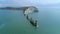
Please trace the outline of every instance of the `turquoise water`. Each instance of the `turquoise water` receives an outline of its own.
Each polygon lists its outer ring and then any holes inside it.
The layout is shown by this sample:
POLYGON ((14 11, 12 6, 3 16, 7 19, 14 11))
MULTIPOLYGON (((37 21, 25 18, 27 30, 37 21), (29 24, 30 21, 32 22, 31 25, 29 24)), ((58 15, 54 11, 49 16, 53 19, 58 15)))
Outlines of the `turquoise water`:
MULTIPOLYGON (((36 29, 38 28, 36 28, 33 26, 32 26, 23 14, 23 11, 21 10, 0 10, 0 34, 37 34, 37 33, 36 29)), ((35 13, 31 15, 33 15, 37 13, 35 13)), ((31 16, 31 17, 32 17, 33 16, 31 16)), ((35 16, 35 18, 36 18, 36 17, 35 16)))
POLYGON ((40 27, 39 30, 40 28, 40 33, 43 34, 60 34, 60 8, 43 8, 45 9, 41 9, 39 14, 40 16, 39 17, 39 21, 40 27))
POLYGON ((33 19, 37 19, 38 21, 38 27, 37 28, 31 25, 24 15, 23 16, 23 11, 21 10, 0 10, 0 34, 60 34, 60 9, 58 8, 42 8, 44 9, 40 9, 39 12, 40 13, 34 13, 31 15, 30 15, 33 19))

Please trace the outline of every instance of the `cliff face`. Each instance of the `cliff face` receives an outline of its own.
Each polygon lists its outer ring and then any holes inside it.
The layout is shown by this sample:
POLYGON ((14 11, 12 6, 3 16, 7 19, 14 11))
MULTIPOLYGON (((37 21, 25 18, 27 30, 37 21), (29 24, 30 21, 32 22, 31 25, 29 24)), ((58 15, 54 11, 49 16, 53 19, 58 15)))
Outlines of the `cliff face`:
POLYGON ((30 7, 24 7, 25 9, 24 10, 24 14, 28 14, 34 12, 38 12, 38 9, 37 8, 33 6, 28 6, 30 7))
POLYGON ((21 7, 25 10, 28 8, 35 8, 33 9, 38 10, 36 7, 32 6, 27 6, 25 7, 21 7))

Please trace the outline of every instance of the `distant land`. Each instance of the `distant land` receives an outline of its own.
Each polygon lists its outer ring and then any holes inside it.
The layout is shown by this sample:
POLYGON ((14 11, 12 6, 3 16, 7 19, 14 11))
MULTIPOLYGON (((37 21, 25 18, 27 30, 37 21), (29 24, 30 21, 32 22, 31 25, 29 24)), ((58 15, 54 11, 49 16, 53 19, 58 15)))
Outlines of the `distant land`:
POLYGON ((33 6, 28 6, 26 7, 6 7, 0 8, 1 11, 1 9, 4 10, 4 9, 11 10, 19 10, 26 9, 30 7, 37 8, 33 6))
POLYGON ((26 7, 2 7, 4 8, 0 8, 0 10, 20 10, 28 8, 26 7))
POLYGON ((24 11, 29 8, 33 8, 32 9, 34 8, 34 11, 37 12, 38 12, 38 9, 36 7, 32 6, 26 6, 22 7, 6 7, 0 8, 0 10, 24 10, 24 11))

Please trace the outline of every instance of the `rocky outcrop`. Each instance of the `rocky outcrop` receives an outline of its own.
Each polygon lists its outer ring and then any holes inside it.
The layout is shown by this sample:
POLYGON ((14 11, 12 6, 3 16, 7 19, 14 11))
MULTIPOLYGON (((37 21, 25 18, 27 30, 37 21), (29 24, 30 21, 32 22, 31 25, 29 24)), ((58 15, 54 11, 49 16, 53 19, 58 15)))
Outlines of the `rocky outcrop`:
POLYGON ((24 16, 26 16, 27 20, 34 26, 36 27, 38 25, 37 22, 38 24, 37 20, 35 20, 30 16, 28 15, 31 14, 33 11, 33 13, 38 12, 38 9, 37 8, 33 6, 28 6, 30 7, 23 7, 25 8, 23 12, 24 16))

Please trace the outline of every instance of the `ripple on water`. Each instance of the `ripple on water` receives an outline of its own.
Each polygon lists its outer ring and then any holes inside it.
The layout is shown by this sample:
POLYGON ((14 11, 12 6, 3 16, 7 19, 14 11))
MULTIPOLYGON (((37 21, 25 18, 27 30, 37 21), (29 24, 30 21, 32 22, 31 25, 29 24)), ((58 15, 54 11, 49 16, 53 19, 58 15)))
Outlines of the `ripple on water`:
POLYGON ((4 27, 5 25, 6 24, 1 24, 0 27, 0 29, 4 27))

